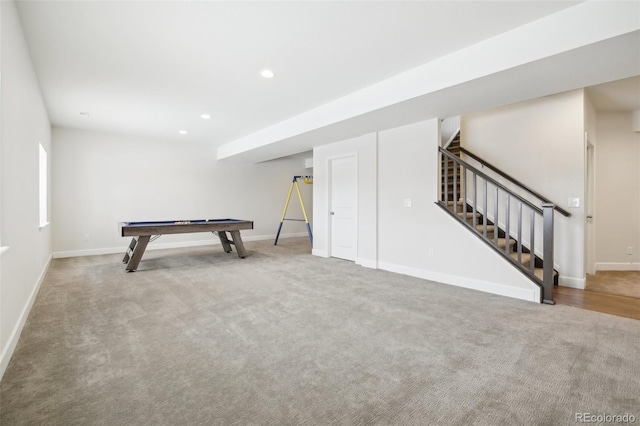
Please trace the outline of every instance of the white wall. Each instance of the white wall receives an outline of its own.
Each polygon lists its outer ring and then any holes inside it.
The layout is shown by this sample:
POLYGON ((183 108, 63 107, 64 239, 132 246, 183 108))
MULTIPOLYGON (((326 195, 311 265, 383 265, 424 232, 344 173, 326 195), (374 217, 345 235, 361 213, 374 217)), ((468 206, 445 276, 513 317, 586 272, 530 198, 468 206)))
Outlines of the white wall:
POLYGON ((571 213, 571 217, 567 218, 559 214, 555 214, 555 266, 559 271, 561 285, 584 289, 585 267, 585 214, 584 206, 585 184, 585 141, 584 90, 577 90, 462 116, 462 146, 545 196, 553 202, 571 213), (580 198, 580 208, 568 208, 568 198, 580 198))
POLYGON ((314 154, 315 190, 314 194, 315 240, 313 254, 330 257, 329 198, 329 159, 354 154, 358 156, 359 225, 358 230, 358 264, 445 283, 537 302, 540 296, 539 288, 436 205, 438 186, 438 164, 439 120, 435 119, 316 148, 314 154), (404 198, 412 199, 412 208, 404 207, 404 198))
POLYGON ((591 99, 586 91, 584 93, 584 125, 585 131, 588 135, 588 139, 595 144, 597 139, 597 113, 594 105, 591 99))
POLYGON ((329 225, 330 193, 329 160, 349 155, 357 155, 358 181, 358 234, 356 263, 373 268, 377 268, 377 213, 376 209, 377 201, 377 187, 376 174, 377 160, 377 134, 369 134, 340 142, 314 148, 314 243, 313 254, 324 257, 330 256, 330 230, 329 225))
POLYGON ((1 32, 2 77, 1 100, 1 197, 0 232, 2 246, 11 247, 1 255, 0 308, 0 378, 8 364, 51 257, 51 227, 39 228, 39 142, 51 154, 50 124, 14 3, 4 1, 0 3, 2 21, 1 32))
POLYGON ((477 290, 538 302, 540 295, 538 287, 505 260, 436 205, 438 190, 438 148, 440 139, 437 118, 424 122, 380 132, 378 138, 378 183, 379 187, 378 212, 379 268, 387 270, 477 290), (404 199, 411 199, 412 207, 404 207, 404 199))
MULTIPOLYGON (((83 130, 53 127, 53 195, 55 202, 53 211, 54 257, 123 252, 129 241, 118 234, 117 223, 123 221, 177 220, 216 218, 240 218, 254 221, 254 230, 242 232, 244 240, 271 238, 275 236, 291 181, 293 175, 309 174, 302 158, 285 159, 256 164, 242 164, 216 160, 215 148, 207 144, 199 144, 177 140, 161 140, 83 130)), ((149 249, 218 243, 217 237, 206 233, 167 235, 150 244, 149 249)), ((304 223, 287 221, 280 236, 307 235, 304 223)), ((312 185, 300 184, 308 213, 312 212, 312 185)), ((298 200, 294 193, 287 217, 302 218, 298 200)))
POLYGON ((596 190, 597 200, 595 216, 597 221, 596 238, 596 270, 640 270, 640 134, 632 132, 632 112, 599 112, 597 117, 596 178, 596 190), (627 246, 633 248, 633 255, 626 255, 627 246))

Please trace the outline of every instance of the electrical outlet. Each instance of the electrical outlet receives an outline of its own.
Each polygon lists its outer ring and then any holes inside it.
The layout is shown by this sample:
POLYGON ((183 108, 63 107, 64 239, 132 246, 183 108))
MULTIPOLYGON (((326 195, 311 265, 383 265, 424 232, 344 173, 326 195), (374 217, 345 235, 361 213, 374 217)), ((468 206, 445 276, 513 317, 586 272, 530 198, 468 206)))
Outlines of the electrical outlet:
POLYGON ((632 246, 628 246, 626 252, 627 255, 633 255, 633 248, 632 246))
POLYGON ((89 241, 89 235, 90 234, 86 233, 84 235, 84 241, 89 241))
POLYGON ((412 205, 412 199, 408 198, 407 198, 405 199, 404 200, 404 207, 411 207, 412 205))
POLYGON ((428 257, 434 257, 434 250, 433 248, 429 248, 427 253, 428 257))
POLYGON ((580 206, 580 198, 568 198, 568 207, 571 208, 579 208, 580 206))

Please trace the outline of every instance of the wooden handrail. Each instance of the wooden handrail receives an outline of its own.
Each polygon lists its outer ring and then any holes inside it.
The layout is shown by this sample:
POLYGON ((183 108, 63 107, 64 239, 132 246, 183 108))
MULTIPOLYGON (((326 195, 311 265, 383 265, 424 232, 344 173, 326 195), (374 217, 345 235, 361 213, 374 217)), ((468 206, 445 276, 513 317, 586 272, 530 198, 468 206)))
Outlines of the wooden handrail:
POLYGON ((484 173, 478 169, 465 162, 465 161, 444 149, 439 147, 439 151, 445 156, 460 166, 463 166, 477 175, 489 182, 496 187, 507 193, 517 199, 521 202, 526 205, 537 213, 542 215, 543 211, 542 208, 537 206, 528 200, 519 195, 484 173))
MULTIPOLYGON (((496 167, 464 148, 460 146, 460 151, 466 155, 467 155, 480 163, 484 166, 525 190, 540 200, 544 203, 553 203, 551 201, 526 185, 522 183, 496 167)), ((559 207, 554 203, 554 209, 564 216, 567 217, 571 216, 571 213, 559 207)))

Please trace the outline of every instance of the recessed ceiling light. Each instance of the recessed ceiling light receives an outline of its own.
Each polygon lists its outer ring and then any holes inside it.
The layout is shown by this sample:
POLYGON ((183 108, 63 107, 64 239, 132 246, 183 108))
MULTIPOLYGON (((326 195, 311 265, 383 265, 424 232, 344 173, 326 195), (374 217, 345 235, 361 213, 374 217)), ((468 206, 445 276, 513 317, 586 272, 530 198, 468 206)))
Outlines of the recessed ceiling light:
POLYGON ((211 119, 211 115, 207 114, 202 114, 200 117, 203 119, 207 120, 211 119))
POLYGON ((274 77, 275 74, 271 70, 267 69, 266 69, 261 72, 261 76, 265 78, 270 78, 274 77))
POLYGON ((84 118, 88 118, 90 116, 89 112, 80 112, 80 116, 84 118))
POLYGON ((188 132, 185 130, 181 130, 177 132, 182 135, 186 135, 188 132))

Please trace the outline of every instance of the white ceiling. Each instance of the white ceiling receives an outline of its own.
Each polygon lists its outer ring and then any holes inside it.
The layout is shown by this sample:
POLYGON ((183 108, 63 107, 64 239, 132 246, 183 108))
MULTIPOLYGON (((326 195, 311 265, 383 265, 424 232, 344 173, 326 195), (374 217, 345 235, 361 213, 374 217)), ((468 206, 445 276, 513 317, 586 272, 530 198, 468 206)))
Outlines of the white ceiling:
POLYGON ((640 2, 522 1, 373 1, 254 1, 18 1, 17 6, 49 113, 53 125, 206 143, 218 146, 218 158, 261 161, 302 152, 323 144, 436 116, 454 115, 607 82, 588 89, 597 110, 635 110, 640 108, 640 78, 625 78, 640 75, 640 2), (277 75, 268 81, 259 75, 267 67, 277 75), (212 115, 211 121, 199 118, 203 112, 212 115))
POLYGON ((579 3, 566 1, 502 1, 464 2, 440 1, 406 2, 394 1, 296 2, 84 1, 18 1, 17 6, 51 120, 54 125, 165 138, 176 138, 222 145, 349 94, 412 68, 579 3), (259 71, 272 68, 276 76, 269 80, 262 78, 259 71), (213 118, 207 121, 200 119, 202 113, 209 113, 213 118), (178 135, 178 130, 188 130, 187 136, 178 135), (81 117, 80 112, 90 112, 88 119, 81 117))

